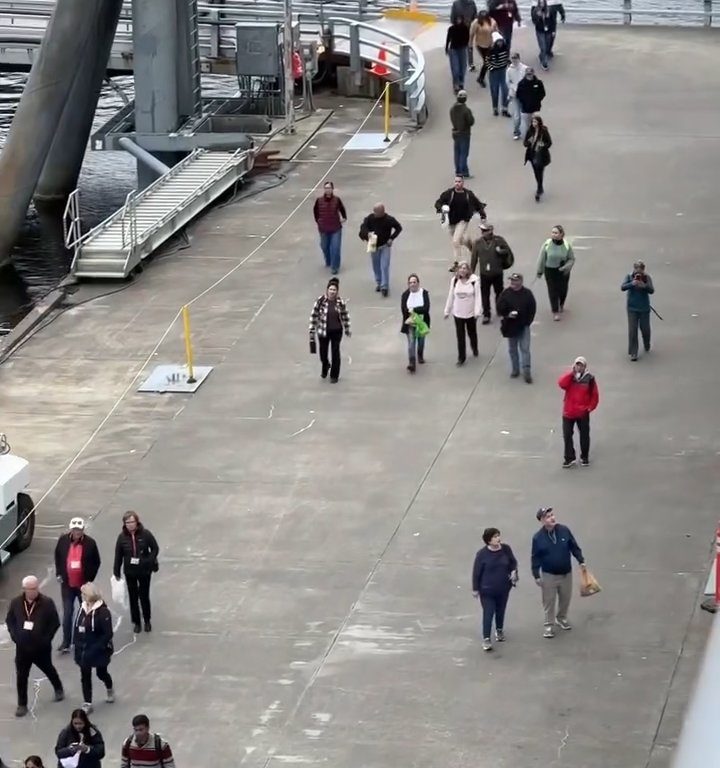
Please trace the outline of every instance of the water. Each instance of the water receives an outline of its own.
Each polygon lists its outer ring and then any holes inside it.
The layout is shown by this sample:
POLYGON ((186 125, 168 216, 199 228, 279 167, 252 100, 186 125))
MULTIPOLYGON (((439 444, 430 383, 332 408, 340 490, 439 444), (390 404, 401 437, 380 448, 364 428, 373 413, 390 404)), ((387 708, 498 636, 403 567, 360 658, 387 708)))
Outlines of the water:
MULTIPOLYGON (((12 255, 12 265, 0 268, 0 329, 13 325, 31 306, 55 287, 68 271, 71 258, 63 246, 61 214, 57 209, 39 210, 31 206, 21 235, 12 255)), ((128 192, 135 187, 135 162, 124 152, 95 152, 87 151, 79 183, 83 227, 86 231, 122 205, 128 192)), ((674 11, 695 11, 697 16, 635 16, 636 22, 647 24, 699 25, 702 21, 703 0, 633 0, 633 10, 674 11)), ((0 74, 0 149, 3 145, 27 77, 25 73, 0 74)), ((106 83, 101 94, 93 128, 97 129, 123 105, 122 97, 106 83)), ((237 88, 234 77, 203 76, 203 92, 209 96, 232 96, 237 88)), ((622 23, 622 14, 610 12, 600 16, 570 11, 567 18, 572 22, 622 23)), ((621 0, 568 0, 567 7, 618 10, 622 4, 621 0)), ((114 80, 130 99, 133 95, 132 77, 120 77, 114 80)), ((716 8, 718 15, 713 24, 720 24, 720 8, 716 8)), ((523 0, 520 5, 527 5, 529 0, 523 0)))

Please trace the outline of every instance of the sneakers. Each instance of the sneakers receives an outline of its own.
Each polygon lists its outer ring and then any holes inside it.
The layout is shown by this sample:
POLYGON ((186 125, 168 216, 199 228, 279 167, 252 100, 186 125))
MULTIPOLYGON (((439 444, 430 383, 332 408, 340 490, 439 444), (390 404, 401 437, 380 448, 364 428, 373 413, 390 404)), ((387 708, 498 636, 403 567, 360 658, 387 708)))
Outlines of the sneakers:
POLYGON ((491 638, 484 638, 482 643, 482 647, 483 651, 487 652, 492 650, 492 643, 490 639, 491 638))
POLYGON ((380 284, 377 284, 375 288, 376 293, 377 292, 380 292, 381 288, 380 284))
POLYGON ((543 637, 546 638, 554 638, 555 634, 555 633, 552 626, 550 625, 545 625, 544 628, 543 637))
POLYGON ((495 636, 496 641, 499 642, 504 642, 505 640, 504 630, 502 629, 496 629, 495 636))
POLYGON ((134 634, 140 634, 141 632, 141 627, 140 623, 135 623, 133 626, 133 630, 134 634))
POLYGON ((557 322, 561 320, 559 313, 555 313, 553 316, 553 321, 557 322))
POLYGON ((518 134, 513 134, 513 140, 520 140, 521 136, 518 134))
MULTIPOLYGON (((323 364, 321 370, 321 377, 322 379, 326 379, 330 368, 330 366, 326 364, 323 364)), ((139 625, 135 625, 135 630, 137 634, 140 630, 139 625)))
POLYGON ((482 319, 482 325, 486 325, 490 324, 491 320, 491 318, 489 317, 485 317, 485 315, 482 319))
POLYGON ((425 362, 424 355, 419 353, 418 352, 417 362, 420 364, 425 364, 425 362))
POLYGON ((57 702, 62 702, 65 698, 64 690, 63 689, 59 689, 54 691, 54 701, 57 702))
POLYGON ((502 109, 502 116, 503 116, 510 119, 511 115, 508 110, 504 109, 503 111, 502 109))
POLYGON ((589 465, 589 459, 585 458, 586 459, 581 459, 580 464, 581 467, 588 467, 589 465))
POLYGON ((388 288, 381 288, 381 294, 383 297, 387 297, 388 295, 388 288))
POLYGON ((531 376, 530 372, 525 372, 524 375, 524 379, 527 384, 532 384, 533 382, 532 376, 531 376))
POLYGON ((538 192, 536 192, 535 197, 535 201, 538 202, 540 201, 540 193, 538 192))
POLYGON ((416 365, 414 360, 411 360, 407 366, 407 370, 411 373, 415 373, 416 369, 416 365))
POLYGON ((568 631, 572 629, 572 627, 569 622, 565 619, 558 619, 560 618, 556 619, 555 624, 565 631, 568 631))
MULTIPOLYGON (((331 377, 330 379, 330 383, 334 384, 338 383, 338 380, 340 380, 336 377, 331 377)), ((149 630, 145 629, 147 630, 145 631, 151 631, 149 630)))
POLYGON ((476 65, 474 64, 469 65, 469 71, 475 71, 476 69, 476 65))
POLYGON ((520 375, 519 371, 512 371, 510 375, 510 378, 518 378, 520 375))
POLYGON ((493 109, 493 114, 496 118, 498 115, 499 114, 497 109, 493 109))
POLYGON ((15 712, 15 717, 20 718, 26 716, 28 712, 28 710, 27 706, 22 706, 18 705, 15 712))
POLYGON ((562 465, 563 468, 570 468, 576 465, 577 461, 574 459, 571 460, 565 460, 562 465))
POLYGON ((636 354, 634 354, 630 356, 630 360, 634 362, 638 360, 638 355, 636 354))
POLYGON ((58 647, 57 651, 61 654, 65 654, 69 653, 71 647, 67 644, 63 643, 58 647))
POLYGON ((148 633, 152 631, 152 626, 150 620, 148 620, 144 622, 144 630, 147 634, 148 633))
POLYGON ((107 689, 106 692, 106 702, 109 703, 113 703, 115 702, 115 698, 114 691, 113 689, 107 689))
POLYGON ((81 708, 88 715, 93 712, 93 707, 91 703, 87 702, 84 702, 81 708))

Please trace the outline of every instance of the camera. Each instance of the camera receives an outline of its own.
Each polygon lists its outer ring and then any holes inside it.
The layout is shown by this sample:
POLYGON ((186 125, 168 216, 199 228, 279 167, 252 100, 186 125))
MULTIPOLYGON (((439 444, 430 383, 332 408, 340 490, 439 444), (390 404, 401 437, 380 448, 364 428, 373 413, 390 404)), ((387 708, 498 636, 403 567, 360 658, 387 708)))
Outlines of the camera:
POLYGON ((647 277, 644 273, 638 272, 637 272, 633 274, 633 280, 638 281, 646 282, 647 281, 647 277))

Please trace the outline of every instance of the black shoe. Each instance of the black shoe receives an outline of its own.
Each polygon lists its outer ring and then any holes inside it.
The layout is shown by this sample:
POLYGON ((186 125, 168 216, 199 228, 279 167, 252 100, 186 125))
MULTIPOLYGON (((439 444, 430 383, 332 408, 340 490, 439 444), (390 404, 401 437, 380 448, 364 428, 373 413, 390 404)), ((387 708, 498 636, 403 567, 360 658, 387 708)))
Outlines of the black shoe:
POLYGON ((424 356, 423 354, 419 354, 418 352, 418 356, 417 361, 419 364, 423 364, 425 363, 424 356))
POLYGON ((650 345, 646 345, 645 347, 644 345, 644 349, 646 353, 649 353, 651 349, 651 347, 650 345))
POLYGON ((630 356, 630 360, 634 362, 638 360, 638 355, 636 354, 634 354, 630 356))
POLYGON ((535 201, 538 202, 540 201, 540 193, 538 192, 536 192, 535 197, 535 201))
POLYGON ((498 115, 499 114, 497 109, 493 109, 493 114, 496 118, 498 115))
POLYGON ((481 88, 485 88, 487 87, 485 82, 484 79, 478 78, 477 81, 481 88))
POLYGON ((151 622, 149 620, 144 622, 144 631, 147 633, 151 632, 152 630, 151 622))
POLYGON ((588 467, 589 465, 589 459, 587 458, 583 458, 585 459, 581 459, 580 463, 581 467, 588 467))
POLYGON ((331 271, 332 275, 337 275, 339 270, 337 269, 332 269, 331 271))
POLYGON ((18 705, 15 712, 15 717, 20 718, 26 716, 28 712, 28 710, 27 706, 18 705))
POLYGON ((416 369, 416 366, 415 361, 410 361, 407 367, 408 372, 413 373, 415 373, 416 369))
POLYGON ((386 288, 382 288, 381 291, 381 293, 383 297, 387 297, 388 295, 388 289, 386 288))
POLYGON ((135 623, 133 626, 133 630, 134 634, 139 634, 141 631, 141 627, 140 623, 135 623))
POLYGON ((491 320, 490 317, 483 317, 482 321, 482 325, 489 325, 491 320))
POLYGON ((323 364, 321 370, 321 378, 323 379, 327 378, 327 377, 329 370, 329 365, 327 365, 323 364))
POLYGON ((330 379, 330 383, 338 383, 338 377, 331 377, 330 379))
POLYGON ((451 273, 455 273, 457 270, 458 266, 458 262, 456 260, 451 267, 447 270, 451 273))
POLYGON ((502 116, 509 118, 511 117, 511 115, 508 110, 502 110, 502 116))
POLYGON ((382 287, 378 284, 377 283, 375 290, 376 292, 380 292, 381 288, 382 287))
POLYGON ((569 460, 565 459, 562 465, 563 468, 570 468, 576 465, 576 461, 575 459, 569 460))
POLYGON ((66 654, 69 653, 70 649, 70 645, 68 644, 62 643, 58 648, 58 653, 62 654, 66 654))
POLYGON ((512 371, 510 375, 510 378, 517 378, 520 376, 520 372, 518 371, 512 371))
POLYGON ((474 357, 478 357, 479 353, 477 349, 474 349, 472 353, 474 357))
POLYGON ((527 371, 524 375, 524 379, 527 384, 532 384, 533 380, 531 374, 527 371))
POLYGON ((465 364, 465 360, 463 359, 458 359, 458 360, 455 365, 459 367, 464 365, 465 364))
POLYGON ((57 689, 54 693, 54 701, 56 702, 60 702, 64 700, 65 698, 64 690, 62 689, 57 689))

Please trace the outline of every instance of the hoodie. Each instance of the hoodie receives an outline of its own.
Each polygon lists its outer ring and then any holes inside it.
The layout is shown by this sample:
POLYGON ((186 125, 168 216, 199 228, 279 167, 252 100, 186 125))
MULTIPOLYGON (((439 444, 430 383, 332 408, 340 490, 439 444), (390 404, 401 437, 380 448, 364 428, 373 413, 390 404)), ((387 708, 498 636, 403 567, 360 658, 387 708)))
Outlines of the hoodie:
POLYGON ((506 71, 506 82, 508 89, 510 98, 517 98, 517 88, 519 83, 523 79, 528 68, 523 62, 514 63, 511 62, 506 71))
POLYGON ((596 409, 599 403, 599 393, 597 383, 594 376, 586 370, 579 378, 572 369, 561 376, 558 381, 559 387, 564 390, 563 417, 571 419, 581 419, 596 409))
POLYGON ((74 642, 74 655, 76 663, 82 667, 108 667, 114 650, 112 641, 113 635, 112 617, 110 611, 102 600, 98 600, 92 604, 82 603, 75 623, 74 642))
POLYGON ((452 133, 453 137, 463 135, 470 135, 472 126, 474 125, 474 117, 472 112, 464 100, 458 100, 450 109, 449 113, 452 126, 452 133))
POLYGON ((533 76, 532 79, 525 76, 518 84, 516 92, 516 96, 521 108, 521 112, 528 114, 539 112, 541 109, 542 102, 546 94, 543 82, 537 76, 533 76))

